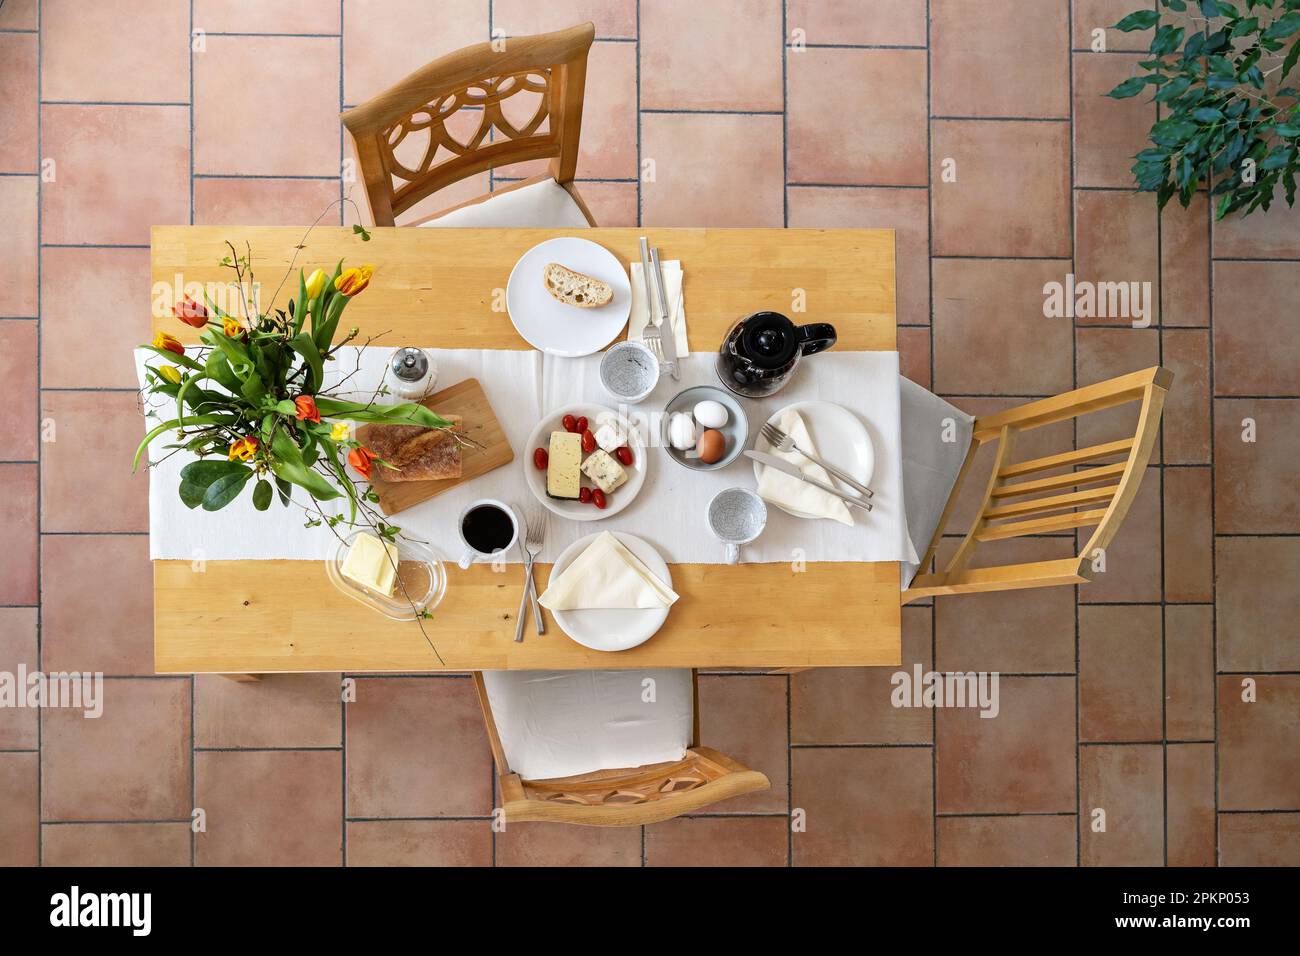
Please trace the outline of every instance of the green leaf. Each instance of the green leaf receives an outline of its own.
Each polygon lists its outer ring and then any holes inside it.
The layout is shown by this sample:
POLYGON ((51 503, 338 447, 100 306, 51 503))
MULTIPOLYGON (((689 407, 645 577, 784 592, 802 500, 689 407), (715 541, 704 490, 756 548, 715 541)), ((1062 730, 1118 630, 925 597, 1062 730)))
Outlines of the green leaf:
POLYGON ((272 440, 271 449, 272 454, 271 465, 273 472, 279 477, 301 487, 318 500, 328 500, 339 497, 340 491, 319 473, 307 466, 304 462, 301 451, 285 431, 279 429, 272 440))
POLYGON ((291 502, 291 484, 287 481, 277 476, 275 482, 277 493, 282 505, 288 507, 291 502))
POLYGON ((1283 82, 1300 59, 1300 39, 1294 43, 1283 62, 1281 71, 1278 82, 1283 82))
POLYGON ((218 478, 209 485, 202 499, 201 504, 203 510, 210 512, 218 511, 236 498, 253 475, 252 469, 241 466, 241 470, 218 478))
POLYGON ((1222 13, 1216 0, 1200 0, 1199 4, 1202 15, 1208 18, 1220 17, 1222 13))
POLYGON ((1147 84, 1145 78, 1141 77, 1132 77, 1122 82, 1105 95, 1110 98, 1119 99, 1127 98, 1135 96, 1143 90, 1147 84))
POLYGON ((419 403, 404 403, 393 405, 369 405, 319 396, 316 400, 318 410, 323 418, 336 418, 362 422, 376 422, 390 424, 413 424, 433 428, 447 427, 450 423, 419 403))
POLYGON ((1274 21, 1264 32, 1262 36, 1267 39, 1282 39, 1300 31, 1300 12, 1288 13, 1274 21))
POLYGON ((303 391, 309 394, 313 394, 323 386, 323 363, 321 355, 321 348, 309 333, 299 333, 289 341, 290 347, 303 358, 310 372, 310 377, 303 387, 303 391))
POLYGON ((353 229, 354 234, 359 235, 363 241, 370 241, 371 237, 370 233, 360 224, 354 224, 353 229))
POLYGON ((1155 100, 1159 102, 1166 102, 1177 98, 1181 96, 1190 88, 1192 81, 1190 77, 1185 76, 1181 76, 1176 78, 1161 88, 1161 90, 1155 95, 1155 100))
POLYGON ((239 462, 223 460, 201 460, 187 464, 180 472, 179 496, 187 507, 193 509, 202 502, 210 486, 219 479, 243 472, 251 473, 247 466, 239 462))
POLYGON ((1293 138, 1300 137, 1300 125, 1293 123, 1286 123, 1277 125, 1276 131, 1279 135, 1288 138, 1293 138))
POLYGON ((256 484, 253 492, 252 499, 254 506, 258 511, 266 511, 269 507, 273 498, 274 490, 272 484, 264 479, 259 479, 256 484))
POLYGON ((187 416, 165 421, 149 431, 137 447, 133 458, 132 467, 133 472, 138 466, 138 462, 150 443, 165 431, 185 427, 201 425, 228 424, 230 420, 230 415, 208 414, 210 415, 187 416))
POLYGON ((1200 107, 1192 111, 1193 118, 1202 123, 1213 123, 1225 119, 1223 112, 1218 109, 1210 107, 1200 107))
POLYGON ((1150 135, 1153 142, 1163 146, 1176 147, 1192 137, 1196 133, 1198 128, 1194 122, 1175 116, 1158 122, 1151 128, 1150 135))
POLYGON ((1155 26, 1158 21, 1158 13, 1153 10, 1140 10, 1125 17, 1115 25, 1114 29, 1124 32, 1130 32, 1150 29, 1155 26))

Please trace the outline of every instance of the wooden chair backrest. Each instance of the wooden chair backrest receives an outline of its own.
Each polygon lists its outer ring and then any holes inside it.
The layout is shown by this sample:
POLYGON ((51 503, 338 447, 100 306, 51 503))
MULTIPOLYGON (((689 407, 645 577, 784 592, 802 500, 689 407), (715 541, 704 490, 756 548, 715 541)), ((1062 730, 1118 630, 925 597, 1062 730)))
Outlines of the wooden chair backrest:
POLYGON ((698 745, 698 677, 693 670, 695 717, 692 743, 682 760, 633 768, 602 770, 575 776, 542 780, 527 780, 509 770, 480 671, 473 674, 497 771, 506 824, 529 821, 542 821, 597 826, 637 826, 669 819, 742 794, 771 788, 768 778, 711 749, 698 745))
POLYGON ((354 140, 358 166, 376 226, 394 226, 396 216, 428 196, 460 180, 495 167, 539 159, 550 159, 550 173, 560 184, 571 182, 576 171, 588 52, 594 37, 594 25, 589 23, 552 33, 480 43, 454 52, 433 61, 370 100, 342 114, 342 121, 354 140), (540 99, 531 117, 521 124, 512 123, 502 111, 506 100, 522 94, 536 94, 540 99), (462 141, 449 132, 448 124, 462 109, 480 113, 476 129, 462 141), (397 153, 407 137, 421 137, 428 131, 421 159, 413 165, 398 160, 397 153))
POLYGON ((903 593, 903 604, 929 596, 1083 583, 1093 579, 1094 557, 1111 542, 1135 498, 1156 440, 1165 396, 1172 383, 1173 374, 1163 367, 1153 367, 976 419, 970 448, 916 577, 903 593), (1014 457, 1017 436, 1022 432, 1134 402, 1140 403, 1134 436, 1019 462, 1014 457), (971 561, 980 543, 1086 527, 1095 528, 1075 557, 972 569, 971 561), (933 573, 927 573, 977 449, 987 442, 996 442, 994 462, 977 515, 951 558, 933 573))

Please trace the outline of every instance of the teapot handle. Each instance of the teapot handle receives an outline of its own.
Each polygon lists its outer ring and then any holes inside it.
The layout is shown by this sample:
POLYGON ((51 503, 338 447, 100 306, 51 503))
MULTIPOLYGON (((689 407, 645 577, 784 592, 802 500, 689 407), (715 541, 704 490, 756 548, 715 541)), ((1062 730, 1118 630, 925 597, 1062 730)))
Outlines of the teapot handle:
POLYGON ((826 350, 835 344, 837 337, 835 327, 828 323, 814 323, 798 327, 800 349, 802 355, 811 355, 826 350))

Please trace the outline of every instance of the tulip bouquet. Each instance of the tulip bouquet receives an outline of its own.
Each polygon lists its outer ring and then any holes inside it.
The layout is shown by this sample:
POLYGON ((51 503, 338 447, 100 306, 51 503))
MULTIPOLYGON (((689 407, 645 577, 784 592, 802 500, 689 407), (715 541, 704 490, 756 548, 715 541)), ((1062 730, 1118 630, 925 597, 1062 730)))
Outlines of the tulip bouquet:
POLYGON ((350 436, 350 422, 408 424, 448 430, 461 441, 449 422, 417 403, 377 404, 382 388, 366 403, 341 400, 324 389, 326 363, 334 361, 338 349, 358 336, 355 327, 335 341, 341 318, 350 300, 365 291, 374 270, 370 265, 345 269, 341 260, 331 276, 318 268, 308 276, 298 271, 298 294, 283 308, 260 312, 245 289, 255 288, 250 254, 240 257, 233 246, 222 264, 236 273, 231 287, 239 292, 236 314, 220 309, 206 293, 202 304, 187 297, 172 309, 177 320, 199 330, 201 345, 186 347, 173 336, 161 331, 147 347, 165 361, 146 366, 145 396, 153 414, 166 419, 149 431, 135 452, 135 467, 151 443, 165 434, 175 437, 170 453, 189 452, 198 458, 181 469, 178 493, 185 506, 217 512, 250 488, 253 506, 263 512, 278 498, 287 507, 298 489, 311 503, 302 502, 309 526, 361 523, 390 540, 398 533, 373 506, 379 496, 365 483, 380 460, 350 436), (320 503, 347 496, 348 515, 321 509, 320 503), (362 480, 355 480, 345 467, 345 461, 362 480))

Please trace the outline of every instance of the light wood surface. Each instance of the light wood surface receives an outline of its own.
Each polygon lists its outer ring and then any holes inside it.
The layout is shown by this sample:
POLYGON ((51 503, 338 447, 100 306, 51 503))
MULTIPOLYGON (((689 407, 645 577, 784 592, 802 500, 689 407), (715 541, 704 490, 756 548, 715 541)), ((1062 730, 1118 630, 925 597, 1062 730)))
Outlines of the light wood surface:
MULTIPOLYGON (((451 566, 448 593, 426 628, 446 663, 441 666, 415 624, 388 621, 330 587, 319 561, 211 561, 197 574, 189 561, 155 561, 155 667, 159 673, 259 673, 285 671, 394 671, 616 667, 784 667, 898 665, 901 661, 898 564, 818 563, 797 574, 787 565, 673 565, 674 588, 682 595, 661 632, 637 649, 606 655, 580 647, 552 625, 546 636, 512 642, 521 573, 515 564, 499 575, 483 564, 464 572, 451 566)), ((805 321, 827 321, 837 326, 839 350, 895 349, 893 230, 669 229, 598 229, 586 233, 627 262, 638 256, 637 237, 644 234, 670 258, 682 258, 691 348, 712 352, 732 323, 752 311, 771 308, 805 321), (792 296, 806 300, 806 314, 793 314, 792 296)), ((372 284, 350 304, 345 317, 365 336, 388 330, 377 344, 456 348, 528 348, 505 314, 491 309, 517 258, 535 243, 566 233, 556 230, 374 229, 372 242, 363 243, 348 229, 314 230, 296 264, 375 263, 372 284)), ((275 227, 154 227, 153 279, 160 282, 225 282, 229 271, 218 268, 227 240, 250 244, 265 308, 303 230, 275 227)), ((189 343, 196 341, 194 331, 167 314, 155 315, 154 325, 189 343)))
MULTIPOLYGON (((384 481, 384 468, 374 466, 370 484, 380 497, 380 508, 387 515, 393 515, 509 463, 514 459, 514 453, 480 382, 476 379, 467 379, 432 394, 420 403, 441 415, 458 415, 462 417, 461 429, 467 437, 477 443, 479 447, 466 447, 461 450, 462 476, 454 479, 418 481, 384 481)), ((363 425, 356 429, 356 439, 365 444, 367 435, 373 426, 363 425)))
POLYGON ((982 417, 975 420, 971 446, 919 568, 928 571, 977 447, 987 442, 996 442, 996 452, 981 505, 963 541, 941 571, 917 575, 902 596, 905 603, 933 596, 1087 583, 1094 578, 1094 558, 1116 535, 1137 493, 1157 437, 1165 395, 1174 380, 1169 370, 1156 366, 982 417), (1134 436, 1032 459, 1012 461, 1019 433, 1129 403, 1140 403, 1134 436), (974 568, 970 565, 979 543, 1087 527, 1095 529, 1074 558, 974 568), (1055 471, 1061 473, 1026 479, 1021 476, 1055 471), (1060 489, 1081 489, 1060 494, 1060 489), (1097 464, 1107 458, 1120 460, 1097 464))

